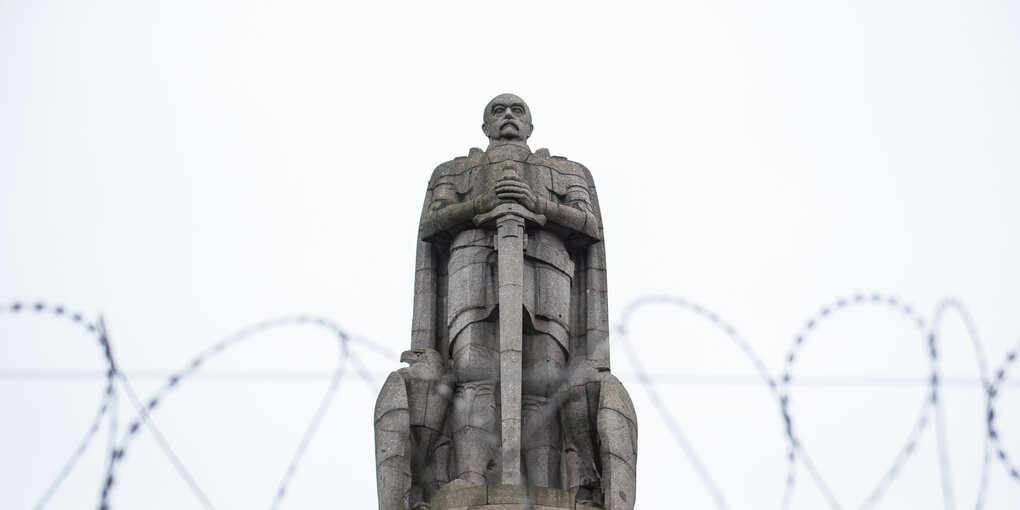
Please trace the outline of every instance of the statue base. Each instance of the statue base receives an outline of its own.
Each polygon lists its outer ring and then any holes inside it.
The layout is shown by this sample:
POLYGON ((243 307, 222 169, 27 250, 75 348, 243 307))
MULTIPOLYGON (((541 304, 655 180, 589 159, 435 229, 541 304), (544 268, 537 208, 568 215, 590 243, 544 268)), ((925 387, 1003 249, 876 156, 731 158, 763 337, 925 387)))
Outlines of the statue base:
POLYGON ((601 510, 605 507, 588 503, 575 503, 573 494, 566 490, 533 486, 529 487, 508 485, 499 485, 459 486, 455 483, 446 485, 437 492, 430 505, 430 510, 601 510))

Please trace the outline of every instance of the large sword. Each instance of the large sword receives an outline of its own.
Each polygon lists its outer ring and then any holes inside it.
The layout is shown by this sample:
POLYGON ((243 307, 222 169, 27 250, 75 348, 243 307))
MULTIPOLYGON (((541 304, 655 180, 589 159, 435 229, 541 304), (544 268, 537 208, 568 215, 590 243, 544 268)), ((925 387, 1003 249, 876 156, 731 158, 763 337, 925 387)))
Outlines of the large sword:
POLYGON ((505 485, 519 485, 521 481, 522 350, 524 245, 525 221, 542 226, 546 223, 546 216, 531 212, 518 203, 504 203, 486 213, 475 216, 472 221, 479 226, 491 226, 495 222, 498 278, 498 296, 500 367, 500 409, 502 472, 501 483, 505 485))

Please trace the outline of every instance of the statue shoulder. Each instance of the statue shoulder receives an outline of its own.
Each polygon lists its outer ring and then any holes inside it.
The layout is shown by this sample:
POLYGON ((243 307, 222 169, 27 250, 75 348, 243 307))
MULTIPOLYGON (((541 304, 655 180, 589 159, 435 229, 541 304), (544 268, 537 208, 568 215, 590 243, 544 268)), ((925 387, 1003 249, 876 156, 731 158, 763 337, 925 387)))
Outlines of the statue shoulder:
POLYGON ((548 167, 563 177, 570 177, 582 179, 590 185, 594 184, 592 176, 590 172, 585 166, 578 162, 572 161, 565 157, 552 155, 548 149, 543 148, 536 151, 529 160, 529 162, 548 167))
POLYGON ((457 157, 451 160, 438 165, 434 172, 435 175, 443 174, 448 175, 462 173, 474 167, 481 165, 485 156, 485 152, 478 148, 473 147, 469 151, 468 155, 457 157))
POLYGON ((441 181, 451 179, 458 180, 457 178, 465 174, 470 170, 483 164, 485 155, 485 152, 478 148, 471 148, 467 156, 461 156, 438 165, 433 172, 430 181, 430 189, 441 181))

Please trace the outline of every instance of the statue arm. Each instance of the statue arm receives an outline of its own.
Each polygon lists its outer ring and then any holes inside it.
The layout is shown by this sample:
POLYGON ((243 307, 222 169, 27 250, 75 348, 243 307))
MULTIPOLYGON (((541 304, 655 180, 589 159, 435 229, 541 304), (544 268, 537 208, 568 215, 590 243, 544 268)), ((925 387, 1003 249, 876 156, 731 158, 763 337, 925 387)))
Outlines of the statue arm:
POLYGON ((432 242, 450 237, 449 232, 465 225, 470 225, 474 216, 489 211, 499 203, 493 191, 466 201, 458 201, 458 196, 452 184, 446 183, 441 183, 433 190, 433 199, 426 210, 422 219, 420 231, 420 238, 425 241, 432 242))
POLYGON ((536 212, 544 215, 552 222, 573 232, 581 234, 579 239, 583 244, 588 245, 601 241, 601 234, 599 226, 599 221, 592 209, 588 190, 582 186, 572 186, 567 189, 567 193, 562 203, 536 196, 536 212))
POLYGON ((587 187, 579 181, 559 188, 554 184, 552 188, 562 190, 558 195, 554 190, 552 199, 543 197, 541 193, 536 193, 529 184, 516 175, 508 175, 501 178, 494 186, 497 199, 517 202, 534 213, 545 216, 547 220, 569 232, 568 240, 587 246, 600 241, 601 237, 598 219, 591 204, 591 199, 587 187))

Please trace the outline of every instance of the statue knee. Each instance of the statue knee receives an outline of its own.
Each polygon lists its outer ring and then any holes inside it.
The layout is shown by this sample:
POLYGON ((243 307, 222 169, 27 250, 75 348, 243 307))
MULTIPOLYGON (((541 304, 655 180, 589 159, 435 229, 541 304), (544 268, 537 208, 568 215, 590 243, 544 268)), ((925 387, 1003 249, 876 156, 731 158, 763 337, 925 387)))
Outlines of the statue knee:
POLYGON ((499 358, 498 341, 495 334, 495 323, 473 323, 464 328, 457 336, 452 343, 452 357, 454 364, 454 374, 458 384, 484 381, 495 381, 499 379, 499 358))
POLYGON ((524 345, 522 383, 523 394, 550 398, 558 390, 565 376, 566 352, 555 338, 545 333, 537 333, 524 336, 524 345))

